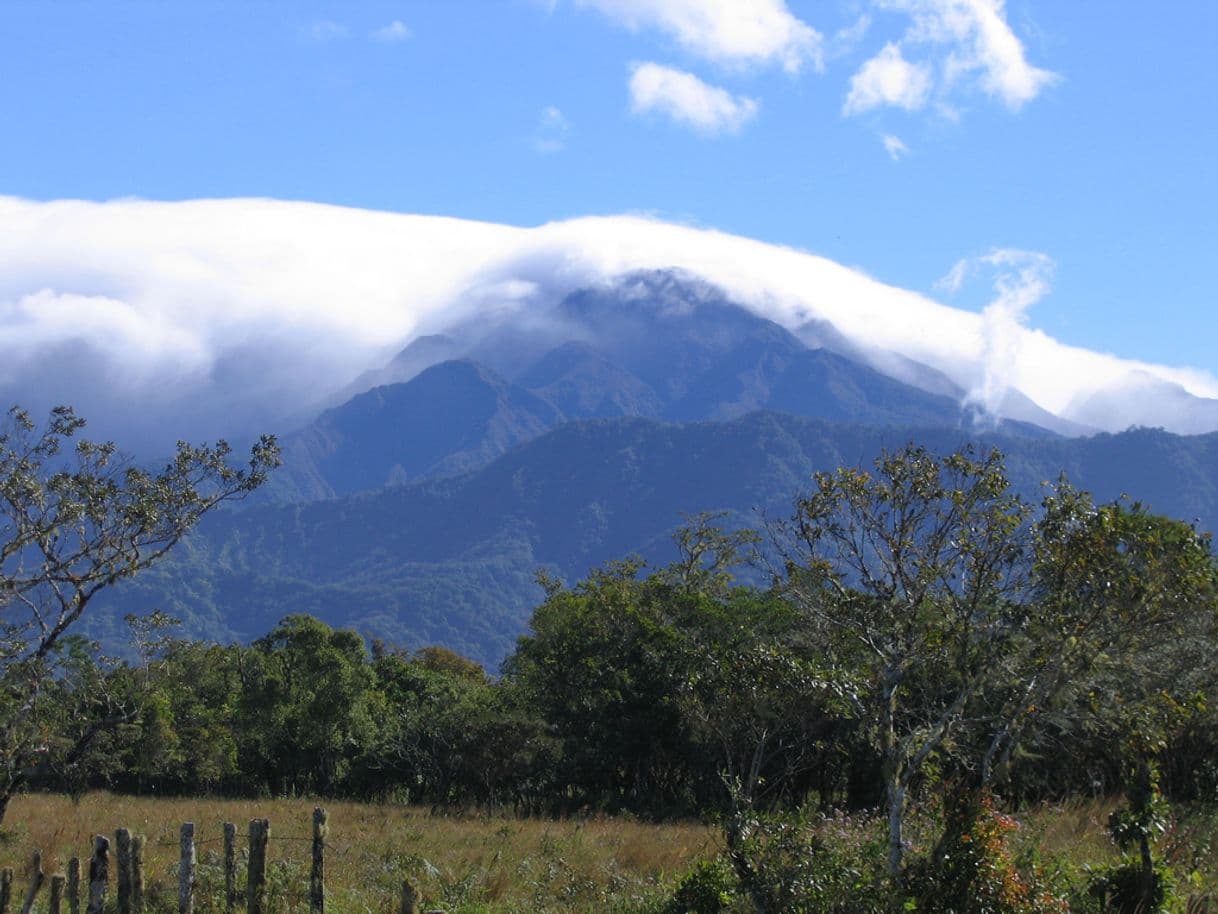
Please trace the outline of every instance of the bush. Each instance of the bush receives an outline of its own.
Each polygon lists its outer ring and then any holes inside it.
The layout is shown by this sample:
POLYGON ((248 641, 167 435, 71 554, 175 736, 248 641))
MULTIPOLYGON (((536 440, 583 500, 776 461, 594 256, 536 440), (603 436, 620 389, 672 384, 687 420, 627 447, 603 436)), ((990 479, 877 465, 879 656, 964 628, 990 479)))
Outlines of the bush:
POLYGON ((738 881, 730 865, 719 857, 712 860, 699 862, 675 889, 671 897, 661 910, 661 914, 723 914, 732 903, 737 891, 738 881))
POLYGON ((1163 863, 1155 862, 1148 874, 1140 861, 1128 860, 1099 870, 1088 887, 1088 893, 1103 914, 1157 914, 1169 910, 1175 896, 1172 890, 1173 883, 1169 869, 1163 863))
POLYGON ((906 884, 913 909, 938 914, 1058 914, 1069 910, 1067 903, 1040 884, 1035 872, 1020 874, 1007 846, 1006 835, 1018 827, 1015 821, 997 811, 991 797, 983 792, 964 791, 951 797, 946 804, 943 836, 929 858, 911 865, 906 884))
POLYGON ((882 823, 875 819, 838 816, 769 815, 758 821, 744 848, 757 882, 756 889, 772 911, 824 914, 877 914, 888 910, 888 897, 883 869, 885 839, 882 823))

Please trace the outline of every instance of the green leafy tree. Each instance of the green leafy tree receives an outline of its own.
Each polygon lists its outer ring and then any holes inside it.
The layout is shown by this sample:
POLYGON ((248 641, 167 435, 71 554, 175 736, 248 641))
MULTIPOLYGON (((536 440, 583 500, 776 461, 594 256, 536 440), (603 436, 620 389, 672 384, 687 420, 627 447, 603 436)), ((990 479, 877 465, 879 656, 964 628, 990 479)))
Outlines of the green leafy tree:
POLYGON ((911 784, 966 719, 966 713, 987 687, 995 663, 1012 636, 1010 608, 1023 591, 1029 509, 1011 489, 998 452, 979 456, 967 450, 939 458, 916 445, 876 459, 874 473, 849 467, 815 476, 816 490, 798 500, 786 549, 788 590, 824 634, 828 660, 859 717, 869 722, 882 760, 889 834, 887 871, 895 888, 900 886, 904 848, 903 827, 911 784))
POLYGON ((98 593, 158 562, 204 515, 226 501, 243 497, 262 484, 279 459, 275 441, 267 436, 254 446, 246 468, 232 467, 227 443, 199 447, 181 442, 173 459, 158 473, 134 465, 109 443, 96 443, 76 437, 85 423, 68 407, 59 407, 41 428, 22 410, 13 408, 0 430, 0 824, 13 794, 45 767, 77 761, 100 734, 133 718, 138 711, 130 696, 96 691, 88 703, 90 719, 78 726, 61 718, 65 705, 50 699, 57 691, 65 641, 98 593))
POLYGON ((491 682, 479 665, 444 648, 427 647, 411 654, 374 645, 373 668, 376 676, 377 732, 358 762, 354 780, 362 792, 373 795, 391 792, 409 799, 450 806, 473 804, 488 806, 513 805, 522 809, 537 809, 550 780, 545 776, 553 767, 555 746, 542 721, 500 684, 491 682))
POLYGON ((327 794, 337 790, 353 762, 371 738, 374 722, 369 711, 374 681, 362 637, 351 631, 336 631, 309 615, 290 615, 256 643, 246 657, 239 713, 243 739, 243 764, 261 773, 265 784, 277 793, 316 791, 327 794))
MULTIPOLYGON (((1063 483, 1045 499, 1039 518, 1010 489, 1000 453, 978 456, 969 449, 942 458, 913 446, 878 458, 874 474, 855 468, 817 476, 817 490, 799 501, 793 526, 795 547, 788 550, 788 585, 793 596, 824 632, 829 662, 850 686, 860 719, 869 721, 882 761, 889 829, 888 872, 895 889, 902 885, 902 826, 911 783, 949 758, 984 788, 1001 778, 1014 750, 1053 712, 1057 719, 1102 720, 1108 707, 1145 708, 1156 695, 1178 695, 1189 679, 1191 649, 1213 632, 1215 573, 1207 539, 1185 524, 1153 515, 1134 503, 1096 506, 1089 496, 1063 483)), ((1119 729, 1140 731, 1137 715, 1110 715, 1119 729)))
POLYGON ((142 793, 151 790, 186 793, 211 792, 225 786, 232 788, 245 786, 237 760, 236 712, 240 701, 240 674, 248 648, 210 644, 202 641, 174 640, 165 645, 164 656, 157 661, 150 678, 148 699, 137 723, 140 729, 128 742, 122 786, 142 793))
POLYGON ((563 747, 559 780, 582 803, 643 810, 684 798, 689 780, 683 761, 688 755, 675 696, 674 663, 679 636, 665 600, 639 576, 643 564, 628 560, 600 569, 569 590, 550 583, 546 600, 533 611, 530 636, 522 637, 504 669, 510 684, 549 724, 563 747))
POLYGON ((1218 586, 1209 538, 1186 523, 1150 513, 1142 504, 1123 500, 1097 505, 1091 496, 1063 480, 1045 497, 1035 524, 1031 560, 1033 590, 1014 618, 1016 635, 993 669, 992 731, 981 753, 978 778, 984 787, 1002 781, 1014 750, 1051 713, 1057 728, 1108 733, 1108 741, 1122 756, 1130 734, 1139 734, 1139 745, 1164 744, 1189 716, 1188 711, 1214 689, 1216 665, 1210 650, 1218 607, 1218 586), (1163 707, 1174 706, 1180 713, 1164 716, 1163 707))

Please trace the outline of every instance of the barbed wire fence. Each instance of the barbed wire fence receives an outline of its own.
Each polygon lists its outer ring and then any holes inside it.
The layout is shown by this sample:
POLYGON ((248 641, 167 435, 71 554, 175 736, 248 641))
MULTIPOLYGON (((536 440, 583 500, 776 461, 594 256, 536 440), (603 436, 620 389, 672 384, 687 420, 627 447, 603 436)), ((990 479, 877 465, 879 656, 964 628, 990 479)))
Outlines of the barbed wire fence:
MULTIPOLYGON (((275 835, 275 842, 303 842, 312 846, 307 887, 297 888, 291 881, 279 880, 272 886, 268 878, 267 849, 271 836, 269 819, 251 819, 246 831, 238 833, 235 823, 224 823, 222 835, 197 839, 193 822, 181 823, 178 842, 158 841, 157 846, 178 848, 177 914, 194 914, 202 876, 211 898, 219 893, 218 909, 225 914, 235 914, 242 907, 245 914, 273 914, 271 902, 274 894, 275 909, 301 910, 307 898, 309 914, 326 914, 325 862, 336 851, 328 846, 329 829, 328 814, 322 806, 313 810, 311 835, 275 835), (197 849, 214 844, 223 844, 218 866, 221 885, 216 886, 212 877, 218 865, 207 860, 201 873, 197 849), (238 856, 244 861, 244 885, 239 882, 238 856), (245 846, 239 855, 238 839, 244 839, 245 846)), ((121 827, 115 831, 113 861, 110 838, 97 834, 88 863, 88 882, 82 879, 82 859, 75 857, 68 859, 67 874, 51 874, 45 914, 83 914, 101 914, 149 914, 149 892, 145 877, 145 838, 121 827), (108 902, 113 862, 115 898, 112 905, 108 902)), ((35 903, 48 878, 42 867, 41 851, 32 853, 29 883, 20 907, 13 909, 14 875, 12 868, 0 869, 0 914, 35 914, 35 903)), ((403 881, 398 897, 390 903, 398 914, 445 914, 439 910, 419 911, 419 894, 409 881, 403 881)), ((350 849, 336 850, 340 857, 350 849)))

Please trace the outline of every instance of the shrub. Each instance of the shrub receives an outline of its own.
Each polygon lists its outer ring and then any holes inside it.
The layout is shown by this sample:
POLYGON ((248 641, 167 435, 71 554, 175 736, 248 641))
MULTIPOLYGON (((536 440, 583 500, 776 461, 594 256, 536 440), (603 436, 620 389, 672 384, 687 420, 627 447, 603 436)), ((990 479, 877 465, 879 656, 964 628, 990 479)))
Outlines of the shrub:
POLYGON ((661 914, 722 914, 731 905, 738 886, 738 881, 730 865, 720 858, 699 862, 681 882, 674 891, 671 897, 661 910, 661 914))
POLYGON ((913 910, 946 914, 1058 914, 1069 910, 1067 903, 1040 884, 1035 872, 1020 873, 1007 845, 1006 836, 1018 827, 1015 820, 997 811, 992 798, 985 792, 963 791, 952 796, 946 803, 943 835, 930 857, 911 865, 906 885, 913 910))
POLYGON ((1167 910, 1174 899, 1171 876, 1166 865, 1156 861, 1148 873, 1140 861, 1127 860, 1099 870, 1089 885, 1088 892, 1098 906, 1098 910, 1107 914, 1157 914, 1167 910))
POLYGON ((877 914, 888 910, 887 893, 883 870, 885 835, 881 822, 870 817, 830 816, 770 815, 759 820, 744 847, 757 884, 754 890, 765 900, 768 910, 814 914, 877 914))

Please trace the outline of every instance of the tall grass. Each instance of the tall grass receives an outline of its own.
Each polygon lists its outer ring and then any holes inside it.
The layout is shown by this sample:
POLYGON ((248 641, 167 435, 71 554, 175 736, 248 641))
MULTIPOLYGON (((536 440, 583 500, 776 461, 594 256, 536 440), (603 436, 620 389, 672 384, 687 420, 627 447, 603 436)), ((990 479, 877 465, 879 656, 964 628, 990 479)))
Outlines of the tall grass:
MULTIPOLYGON (((326 853, 327 911, 336 914, 395 914, 402 880, 409 880, 423 895, 421 910, 440 908, 451 914, 605 914, 653 911, 694 864, 722 852, 721 834, 712 826, 695 823, 647 824, 626 817, 554 820, 488 815, 434 815, 418 807, 295 799, 261 800, 164 799, 93 793, 76 802, 58 795, 22 795, 12 802, 0 842, 0 865, 16 870, 15 896, 24 891, 31 852, 41 849, 46 873, 63 872, 71 855, 87 860, 94 834, 112 836, 119 826, 145 836, 151 914, 176 912, 176 870, 181 822, 195 822, 199 864, 196 909, 201 914, 222 912, 222 823, 235 822, 242 835, 250 818, 270 819, 269 894, 272 914, 303 914, 307 909, 312 807, 326 806, 331 824, 326 853)), ((1025 864, 1035 864, 1064 894, 1079 898, 1093 869, 1115 862, 1120 855, 1105 831, 1115 800, 1079 800, 1022 811, 1011 848, 1025 864)), ((1155 851, 1184 881, 1177 891, 1198 901, 1218 892, 1218 808, 1181 809, 1155 851)), ((824 819, 821 836, 847 848, 866 843, 875 827, 869 817, 824 819)), ((915 814, 909 825, 915 851, 924 852, 935 831, 934 823, 915 814)))
POLYGON ((140 798, 93 792, 76 803, 57 795, 24 795, 14 799, 3 827, 7 837, 0 845, 0 866, 14 867, 22 890, 33 849, 42 850, 45 872, 63 872, 72 855, 87 861, 93 835, 125 827, 146 837, 145 867, 152 909, 176 910, 176 871, 180 823, 194 821, 199 863, 196 908, 203 914, 222 909, 222 823, 235 822, 241 835, 250 818, 269 818, 271 825, 268 865, 271 908, 280 914, 307 910, 312 807, 324 804, 330 816, 326 860, 328 912, 394 912, 402 881, 408 879, 421 891, 426 907, 437 906, 455 914, 490 912, 596 912, 637 910, 661 895, 696 861, 719 853, 720 841, 715 828, 694 823, 653 825, 622 818, 606 819, 536 820, 484 815, 432 815, 418 808, 303 799, 250 801, 140 798))

